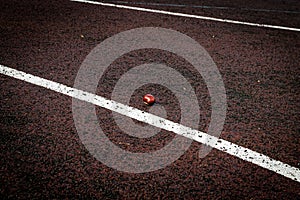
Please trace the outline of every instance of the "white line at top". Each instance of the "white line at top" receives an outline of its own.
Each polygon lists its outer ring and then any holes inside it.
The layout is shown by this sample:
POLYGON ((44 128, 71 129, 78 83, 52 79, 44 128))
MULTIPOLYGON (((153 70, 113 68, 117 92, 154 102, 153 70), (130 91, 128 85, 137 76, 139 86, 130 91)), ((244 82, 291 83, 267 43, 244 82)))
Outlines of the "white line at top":
POLYGON ((242 10, 247 11, 266 12, 285 13, 295 14, 299 14, 300 12, 300 11, 286 10, 276 10, 272 9, 246 8, 238 8, 223 6, 216 6, 202 5, 184 4, 160 3, 142 2, 138 2, 120 1, 110 1, 110 3, 124 4, 139 5, 153 6, 168 7, 178 7, 191 8, 210 9, 229 10, 242 10))
POLYGON ((187 14, 174 12, 152 9, 137 7, 123 5, 108 3, 99 2, 86 0, 71 0, 69 1, 98 5, 112 7, 126 9, 134 10, 139 11, 155 13, 168 15, 184 17, 191 18, 220 22, 227 23, 245 25, 257 27, 261 27, 268 28, 284 30, 295 31, 300 32, 300 28, 287 27, 281 26, 272 25, 255 23, 238 21, 234 20, 226 19, 222 19, 218 18, 201 16, 197 15, 187 14))
POLYGON ((0 74, 15 78, 35 85, 40 86, 65 95, 105 108, 123 115, 140 121, 168 131, 170 131, 206 145, 208 145, 219 150, 269 170, 300 183, 300 169, 297 168, 276 160, 252 150, 213 136, 211 136, 206 133, 196 130, 146 112, 137 109, 105 98, 97 95, 80 90, 36 76, 20 71, 4 66, 0 64, 0 74))

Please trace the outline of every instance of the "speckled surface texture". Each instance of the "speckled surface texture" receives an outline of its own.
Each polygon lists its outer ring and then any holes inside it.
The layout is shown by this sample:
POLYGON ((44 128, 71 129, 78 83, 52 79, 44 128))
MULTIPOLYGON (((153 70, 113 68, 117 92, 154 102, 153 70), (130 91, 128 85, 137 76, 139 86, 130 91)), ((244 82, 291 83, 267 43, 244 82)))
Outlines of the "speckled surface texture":
MULTIPOLYGON (((0 63, 13 68, 69 86, 73 86, 78 69, 85 58, 94 47, 105 39, 117 33, 134 28, 150 26, 168 28, 181 32, 193 38, 205 48, 216 63, 223 78, 226 90, 228 107, 224 129, 221 138, 264 154, 298 168, 300 167, 299 106, 300 90, 300 33, 296 32, 221 23, 156 14, 77 3, 64 0, 48 1, 1 1, 0 28, 0 63)), ((0 74, 0 199, 73 199, 77 198, 90 199, 300 199, 300 184, 275 173, 216 150, 201 160, 197 155, 201 144, 194 142, 182 157, 164 169, 144 174, 130 174, 117 171, 106 166, 92 157, 81 142, 77 134, 72 115, 72 98, 0 74)), ((235 8, 230 10, 164 7, 160 8, 165 10, 262 23, 294 27, 300 28, 300 3, 296 1, 263 1, 254 0, 243 2, 242 7, 238 1, 183 1, 187 4, 223 6, 235 8), (257 8, 273 10, 289 10, 295 13, 248 11, 239 8, 257 8)), ((172 54, 155 50, 132 52, 118 59, 101 80, 102 87, 97 88, 97 94, 109 98, 114 86, 121 75, 133 67, 149 61, 162 62, 181 72, 195 89, 201 110, 199 130, 206 131, 210 120, 210 98, 204 81, 188 63, 172 54)), ((161 148, 174 137, 173 133, 165 131, 149 139, 139 139, 124 135, 113 121, 111 112, 101 108, 96 108, 99 124, 113 142, 124 149, 135 152, 148 152, 161 148)), ((152 93, 165 108, 169 119, 176 122, 180 121, 179 104, 171 91, 164 87, 155 85, 147 85, 136 90, 129 105, 144 110, 150 109, 141 102, 142 94, 152 93)), ((180 3, 181 1, 166 0, 155 2, 166 3, 180 3)), ((157 6, 147 6, 158 10, 157 6)))

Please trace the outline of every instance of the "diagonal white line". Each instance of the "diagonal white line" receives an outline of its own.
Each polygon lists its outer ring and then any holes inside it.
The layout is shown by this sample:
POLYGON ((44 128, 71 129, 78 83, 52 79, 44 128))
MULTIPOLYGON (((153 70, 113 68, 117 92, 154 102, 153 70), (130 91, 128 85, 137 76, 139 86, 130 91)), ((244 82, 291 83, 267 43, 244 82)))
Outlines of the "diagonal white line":
POLYGON ((238 10, 236 9, 248 11, 266 12, 285 13, 299 14, 300 12, 291 10, 283 10, 265 9, 246 8, 238 8, 223 6, 216 6, 202 5, 184 4, 178 4, 160 3, 142 2, 138 2, 120 1, 110 1, 110 3, 124 4, 139 5, 153 6, 170 7, 176 7, 193 8, 210 9, 229 10, 238 10))
POLYGON ((69 1, 98 5, 112 7, 140 11, 154 13, 169 15, 176 16, 191 18, 206 20, 213 21, 228 23, 235 24, 245 25, 257 27, 261 27, 268 28, 284 30, 295 31, 300 31, 300 28, 297 28, 289 27, 272 25, 255 23, 238 21, 234 20, 226 19, 222 19, 218 18, 201 16, 197 15, 187 14, 182 13, 165 11, 161 10, 149 9, 145 8, 137 7, 107 3, 100 2, 85 0, 71 0, 69 1))
POLYGON ((239 158, 269 170, 275 172, 300 183, 300 169, 294 167, 249 149, 221 139, 209 135, 205 133, 182 125, 154 115, 137 109, 94 94, 90 93, 42 78, 4 66, 0 64, 0 73, 4 75, 18 79, 35 85, 40 86, 65 95, 102 107, 140 121, 186 137, 198 142, 205 144, 239 158))

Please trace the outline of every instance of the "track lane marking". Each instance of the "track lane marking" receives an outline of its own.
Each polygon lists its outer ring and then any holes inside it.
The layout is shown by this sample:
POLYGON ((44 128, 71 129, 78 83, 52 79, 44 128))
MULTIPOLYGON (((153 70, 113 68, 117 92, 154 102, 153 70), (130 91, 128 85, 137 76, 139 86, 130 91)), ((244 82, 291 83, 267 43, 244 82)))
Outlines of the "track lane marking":
POLYGON ((276 160, 247 148, 238 145, 228 141, 211 136, 206 133, 196 130, 146 112, 137 109, 97 95, 80 90, 49 80, 20 71, 0 64, 0 74, 1 74, 20 80, 66 95, 70 97, 74 98, 105 108, 123 115, 154 126, 178 134, 196 141, 210 146, 221 151, 264 168, 286 177, 300 183, 300 169, 276 160))
POLYGON ((211 17, 207 17, 198 15, 186 14, 182 13, 165 11, 161 10, 150 9, 138 7, 129 6, 116 4, 99 2, 92 1, 86 0, 71 0, 69 1, 75 2, 91 4, 105 6, 119 8, 133 10, 146 12, 162 14, 175 16, 191 18, 220 22, 227 23, 235 24, 252 26, 257 27, 269 28, 276 29, 294 31, 300 32, 300 28, 287 27, 283 26, 272 25, 255 23, 238 21, 237 20, 223 19, 211 17))
POLYGON ((229 10, 240 10, 247 11, 266 12, 284 13, 299 14, 300 12, 296 11, 288 10, 282 10, 266 9, 262 9, 256 8, 258 9, 252 8, 238 8, 223 6, 214 6, 204 5, 178 4, 160 3, 142 2, 138 2, 120 1, 110 1, 110 3, 124 4, 139 5, 153 6, 170 7, 178 7, 191 8, 210 9, 229 10))

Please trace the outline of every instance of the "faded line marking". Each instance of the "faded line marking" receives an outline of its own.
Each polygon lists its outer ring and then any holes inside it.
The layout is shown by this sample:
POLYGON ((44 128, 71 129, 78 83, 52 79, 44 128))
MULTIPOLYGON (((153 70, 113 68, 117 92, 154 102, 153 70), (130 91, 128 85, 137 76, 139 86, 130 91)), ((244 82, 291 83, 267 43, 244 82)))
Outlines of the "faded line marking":
POLYGON ((262 24, 247 22, 238 21, 234 20, 226 19, 222 19, 218 18, 201 16, 197 15, 188 14, 159 10, 136 7, 121 5, 109 3, 98 2, 86 0, 71 0, 69 1, 98 5, 112 7, 140 11, 154 13, 169 15, 183 17, 199 19, 227 23, 245 25, 257 27, 269 28, 276 29, 293 31, 297 31, 300 32, 300 28, 287 27, 274 25, 262 24))
POLYGON ((97 95, 80 90, 52 81, 20 71, 4 66, 0 64, 0 73, 35 85, 40 86, 65 95, 105 108, 123 115, 154 126, 165 130, 170 131, 206 145, 208 145, 219 150, 269 170, 277 173, 300 183, 300 169, 273 159, 267 156, 246 148, 222 139, 219 139, 206 133, 196 130, 146 112, 105 98, 97 95))
POLYGON ((191 8, 210 9, 229 10, 240 10, 247 11, 266 12, 287 13, 294 14, 298 14, 300 13, 299 11, 285 10, 264 9, 256 8, 238 8, 223 6, 218 6, 200 5, 182 4, 178 4, 160 3, 142 2, 137 2, 119 1, 110 1, 110 3, 124 4, 139 5, 151 6, 170 7, 178 7, 191 8))

